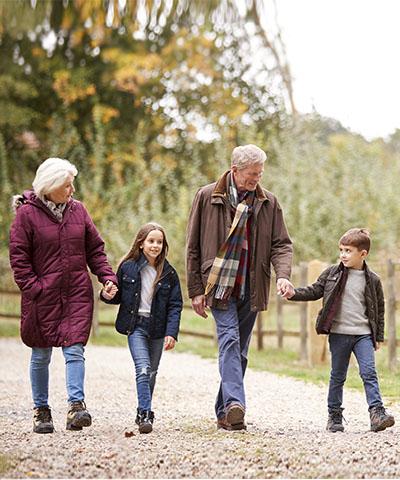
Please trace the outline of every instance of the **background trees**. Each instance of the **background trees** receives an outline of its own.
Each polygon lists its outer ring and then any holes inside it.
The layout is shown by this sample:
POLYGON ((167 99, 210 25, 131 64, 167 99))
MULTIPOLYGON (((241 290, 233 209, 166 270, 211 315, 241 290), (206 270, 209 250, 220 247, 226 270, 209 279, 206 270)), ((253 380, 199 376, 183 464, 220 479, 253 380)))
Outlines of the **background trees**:
POLYGON ((203 2, 180 0, 158 1, 42 0, 0 1, 0 183, 2 198, 0 209, 0 248, 6 252, 11 214, 9 204, 10 195, 29 188, 38 164, 50 155, 67 158, 79 167, 76 196, 85 202, 107 242, 114 262, 127 250, 138 225, 152 219, 164 224, 169 235, 172 261, 183 271, 183 254, 186 220, 194 192, 199 186, 217 178, 229 165, 230 151, 238 144, 254 142, 267 151, 269 158, 263 183, 278 195, 286 212, 288 226, 295 243, 298 260, 334 254, 338 236, 349 227, 362 224, 372 228, 379 251, 394 250, 398 235, 398 210, 395 197, 399 160, 397 152, 398 132, 388 141, 367 142, 361 137, 350 133, 334 121, 320 118, 317 114, 292 121, 295 108, 292 97, 290 74, 278 28, 274 32, 264 29, 262 19, 271 12, 260 11, 263 2, 238 3, 232 0, 203 2))

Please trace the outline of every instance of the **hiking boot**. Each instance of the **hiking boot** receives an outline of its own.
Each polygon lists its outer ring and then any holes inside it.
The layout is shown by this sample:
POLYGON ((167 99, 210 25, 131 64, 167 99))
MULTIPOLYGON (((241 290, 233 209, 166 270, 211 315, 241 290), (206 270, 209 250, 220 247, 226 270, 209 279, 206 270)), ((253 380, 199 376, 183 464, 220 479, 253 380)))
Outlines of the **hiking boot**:
POLYGON ((377 432, 382 431, 389 427, 393 426, 395 424, 395 420, 393 416, 389 414, 383 406, 378 406, 370 408, 370 413, 371 431, 377 432))
POLYGON ((326 430, 327 430, 334 433, 339 431, 342 432, 344 431, 343 421, 343 417, 342 413, 343 409, 339 408, 340 409, 333 410, 329 413, 327 425, 326 430))
POLYGON ((229 431, 247 430, 247 426, 245 425, 244 421, 240 423, 236 423, 235 425, 228 423, 228 422, 225 415, 224 417, 220 418, 217 419, 217 429, 221 429, 229 431))
POLYGON ((153 428, 154 416, 154 412, 147 410, 149 411, 144 411, 138 412, 136 419, 136 423, 138 424, 140 433, 149 433, 151 432, 153 428))
POLYGON ((226 422, 232 426, 232 430, 240 430, 244 428, 244 422, 245 410, 243 406, 239 404, 230 404, 226 409, 226 414, 225 418, 226 422))
POLYGON ((47 406, 43 406, 34 408, 33 427, 33 432, 38 433, 46 434, 47 433, 54 433, 54 427, 50 408, 47 406))
POLYGON ((71 402, 69 410, 67 414, 66 429, 69 430, 82 430, 82 427, 87 427, 91 425, 92 421, 91 416, 87 410, 84 401, 80 401, 76 402, 71 402))

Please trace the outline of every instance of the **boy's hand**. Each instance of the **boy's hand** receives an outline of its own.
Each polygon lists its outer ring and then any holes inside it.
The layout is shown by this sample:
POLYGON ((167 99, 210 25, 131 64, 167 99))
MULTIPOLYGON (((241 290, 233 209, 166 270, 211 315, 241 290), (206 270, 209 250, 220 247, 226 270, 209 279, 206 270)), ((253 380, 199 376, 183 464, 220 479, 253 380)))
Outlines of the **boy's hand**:
POLYGON ((377 352, 380 348, 382 344, 382 342, 376 342, 376 346, 375 349, 377 352))
POLYGON ((283 278, 279 278, 278 280, 277 278, 277 294, 283 297, 284 298, 290 298, 294 296, 295 292, 294 288, 292 284, 289 280, 283 278))
POLYGON ((176 341, 173 337, 169 336, 166 336, 164 340, 164 350, 170 350, 174 348, 176 341))
POLYGON ((107 281, 104 285, 102 291, 101 290, 101 294, 106 300, 110 300, 114 298, 118 290, 117 286, 110 281, 107 281))

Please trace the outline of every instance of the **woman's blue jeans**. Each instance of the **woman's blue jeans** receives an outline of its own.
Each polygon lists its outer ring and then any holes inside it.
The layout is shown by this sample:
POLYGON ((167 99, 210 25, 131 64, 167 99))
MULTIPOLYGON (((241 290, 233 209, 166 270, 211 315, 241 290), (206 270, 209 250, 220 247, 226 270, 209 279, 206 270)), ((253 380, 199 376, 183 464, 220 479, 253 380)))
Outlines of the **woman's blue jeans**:
POLYGON ((347 374, 351 353, 353 352, 356 357, 359 367, 359 373, 363 383, 367 401, 369 408, 383 405, 379 387, 378 379, 375 364, 375 354, 374 347, 371 335, 351 335, 330 333, 329 338, 329 343, 331 354, 331 371, 328 398, 328 407, 329 413, 342 407, 343 397, 343 389, 347 374))
MULTIPOLYGON (((84 401, 84 381, 85 369, 84 348, 83 344, 79 343, 66 347, 62 347, 66 369, 66 385, 68 397, 68 402, 84 401)), ((32 391, 33 402, 35 407, 48 406, 49 376, 49 366, 51 359, 52 351, 52 347, 46 348, 37 348, 33 347, 32 352, 30 366, 30 376, 32 391)))
POLYGON ((140 411, 150 411, 153 392, 155 386, 155 382, 159 364, 162 354, 164 342, 164 338, 160 338, 154 339, 150 338, 148 331, 148 325, 144 320, 141 323, 137 324, 133 332, 128 337, 128 343, 135 367, 136 375, 136 383, 138 402, 138 407, 140 411))

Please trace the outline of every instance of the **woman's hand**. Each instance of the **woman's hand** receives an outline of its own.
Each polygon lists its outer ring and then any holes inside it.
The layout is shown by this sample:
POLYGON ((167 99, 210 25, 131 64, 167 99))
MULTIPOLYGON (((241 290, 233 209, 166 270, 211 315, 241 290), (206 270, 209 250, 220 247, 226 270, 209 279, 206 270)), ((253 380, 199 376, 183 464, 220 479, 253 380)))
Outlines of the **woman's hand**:
POLYGON ((113 299, 116 294, 118 290, 117 286, 112 282, 111 281, 107 281, 104 285, 101 291, 101 296, 107 300, 109 300, 113 299))
POLYGON ((169 336, 166 336, 164 340, 164 350, 170 350, 174 348, 176 341, 173 337, 169 336))

